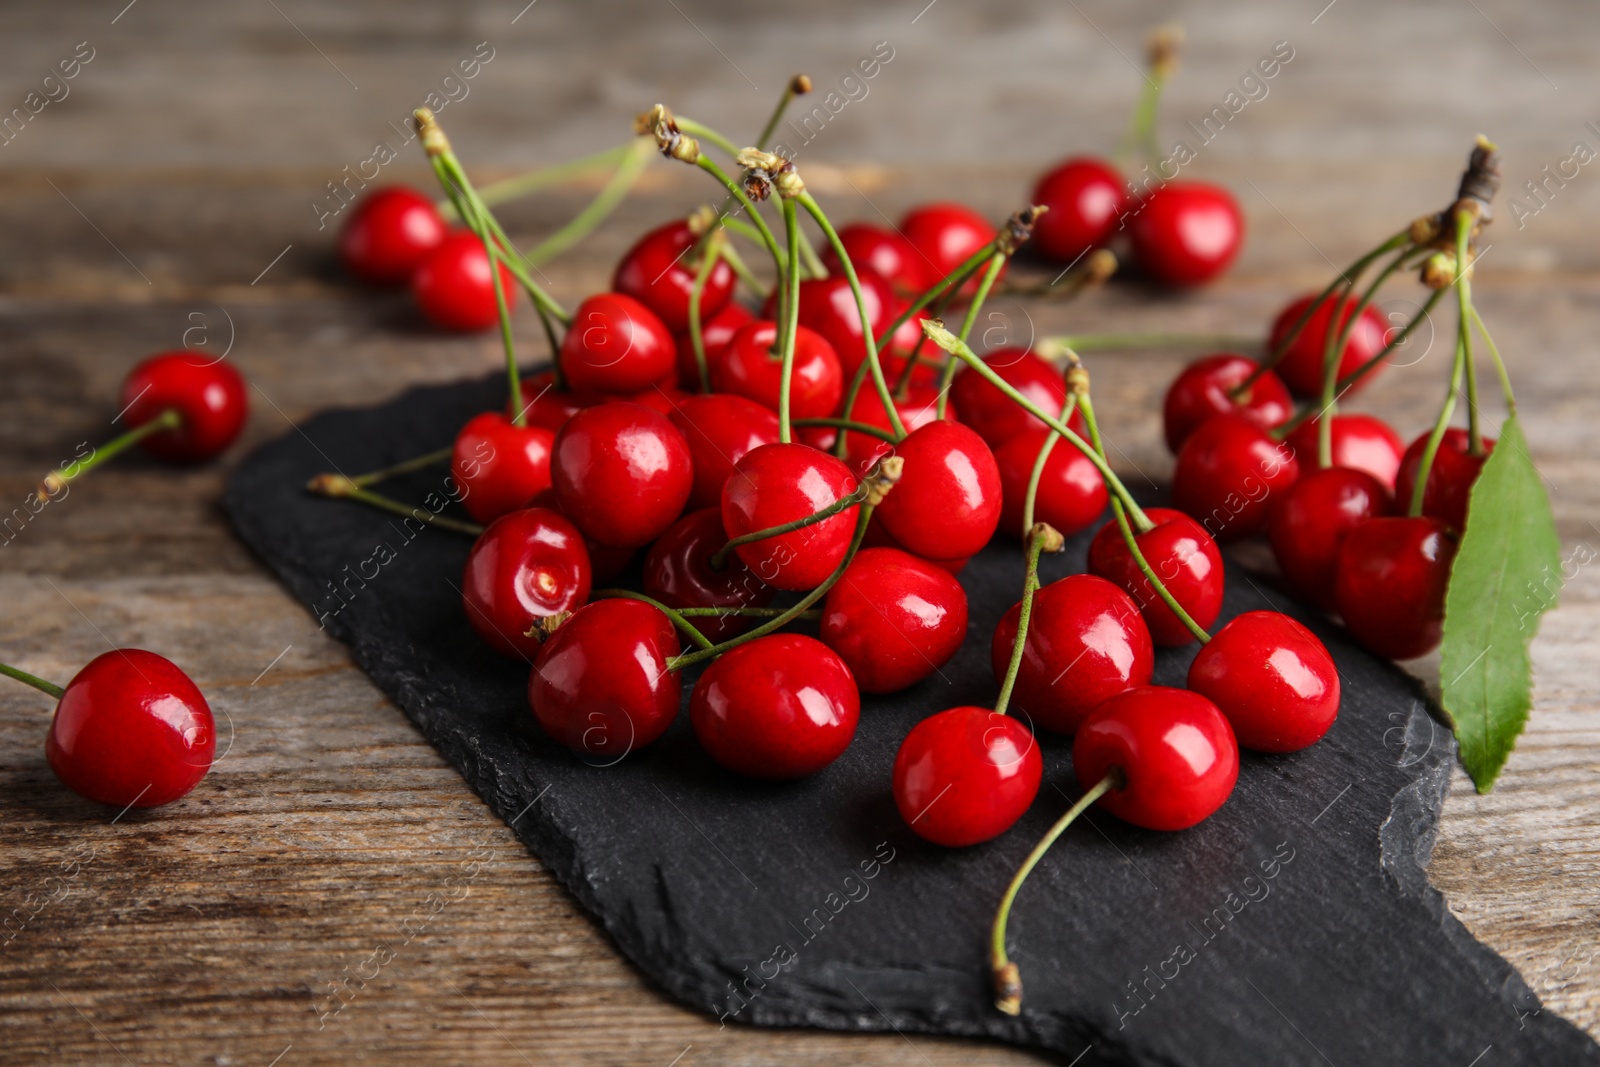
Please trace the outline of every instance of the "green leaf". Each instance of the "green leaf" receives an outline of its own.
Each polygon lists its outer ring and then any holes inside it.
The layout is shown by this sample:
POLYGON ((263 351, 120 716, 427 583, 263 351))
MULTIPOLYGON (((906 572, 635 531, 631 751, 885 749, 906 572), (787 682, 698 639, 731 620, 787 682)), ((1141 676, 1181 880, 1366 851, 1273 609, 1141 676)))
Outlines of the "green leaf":
POLYGON ((1532 665, 1528 647, 1544 612, 1553 606, 1562 581, 1561 550, 1543 481, 1531 460, 1520 424, 1514 415, 1503 424, 1500 437, 1472 488, 1467 523, 1454 561, 1446 598, 1441 663, 1443 705, 1455 730, 1462 763, 1481 793, 1489 792, 1524 726, 1532 703, 1532 665))

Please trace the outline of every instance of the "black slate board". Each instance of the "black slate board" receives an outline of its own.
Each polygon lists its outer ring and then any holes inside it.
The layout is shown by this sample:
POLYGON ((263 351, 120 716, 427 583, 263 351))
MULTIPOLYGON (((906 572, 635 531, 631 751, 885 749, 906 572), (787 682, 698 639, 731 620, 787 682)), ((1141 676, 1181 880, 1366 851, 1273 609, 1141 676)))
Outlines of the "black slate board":
MULTIPOLYGON (((905 693, 866 701, 857 739, 841 760, 810 780, 780 785, 749 783, 722 772, 699 751, 684 715, 660 742, 607 767, 589 766, 541 735, 525 705, 526 666, 490 654, 468 629, 457 592, 468 539, 438 530, 409 533, 402 519, 304 493, 305 480, 321 470, 368 471, 446 444, 469 415, 502 403, 503 385, 494 380, 414 391, 381 408, 325 413, 255 453, 232 478, 224 503, 241 535, 492 807, 604 927, 624 954, 671 995, 726 1022, 976 1036, 1043 1048, 1074 1064, 1552 1065, 1600 1063, 1600 1049, 1575 1027, 1545 1011, 1510 965, 1468 935, 1424 877, 1455 747, 1408 676, 1351 646, 1337 629, 1231 574, 1224 616, 1267 606, 1291 609, 1328 643, 1344 679, 1344 708, 1330 735, 1307 752, 1278 757, 1245 756, 1235 795, 1201 827, 1173 835, 1139 831, 1097 811, 1069 832, 1031 878, 1014 913, 1010 935, 1027 990, 1023 1015, 1012 1020, 991 1008, 985 964, 986 931, 1000 890, 1035 840, 1077 794, 1066 741, 1044 739, 1045 783, 1029 815, 1000 840, 956 852, 921 843, 898 819, 887 785, 896 746, 917 719, 951 705, 993 702, 988 636, 1021 587, 1021 552, 990 548, 961 574, 972 604, 969 641, 944 671, 905 693)), ((390 485, 393 495, 443 506, 443 467, 390 485)), ((1155 681, 1181 686, 1193 649, 1160 652, 1155 681)), ((1045 564, 1046 580, 1082 567, 1085 537, 1045 564)))

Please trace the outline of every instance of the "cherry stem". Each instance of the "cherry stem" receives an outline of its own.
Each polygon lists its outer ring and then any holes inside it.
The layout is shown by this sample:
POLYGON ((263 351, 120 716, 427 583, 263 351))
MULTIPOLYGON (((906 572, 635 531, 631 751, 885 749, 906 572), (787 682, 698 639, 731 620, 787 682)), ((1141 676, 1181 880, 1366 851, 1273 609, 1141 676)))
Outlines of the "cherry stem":
POLYGON ((483 526, 449 518, 421 508, 408 505, 364 488, 353 479, 341 474, 324 473, 314 476, 307 484, 307 490, 314 494, 336 499, 348 499, 444 529, 474 537, 481 535, 484 530, 483 526))
POLYGON ((1407 512, 1410 517, 1417 517, 1421 515, 1427 484, 1435 457, 1449 426, 1466 368, 1466 352, 1458 337, 1448 391, 1421 457, 1407 512))
MULTIPOLYGON (((1049 282, 1027 285, 1008 283, 999 285, 996 290, 1000 295, 1045 298, 1063 301, 1073 299, 1089 289, 1104 283, 1114 273, 1118 266, 1115 255, 1108 249, 1098 249, 1079 267, 1071 266, 1049 282), (1063 278, 1067 284, 1061 285, 1063 278)), ((1251 339, 1246 343, 1254 345, 1256 339, 1251 339)))
MULTIPOLYGON (((512 201, 594 171, 613 168, 620 164, 634 142, 630 141, 607 150, 577 159, 540 168, 484 186, 479 192, 480 200, 488 207, 512 201)), ((455 214, 454 204, 446 198, 435 203, 436 208, 443 214, 455 214)), ((639 138, 654 148, 653 139, 639 138)))
POLYGON ((683 633, 702 649, 711 649, 715 644, 689 621, 680 611, 642 593, 626 589, 614 588, 593 591, 590 599, 632 599, 649 605, 660 611, 683 633))
MULTIPOLYGON (((763 300, 771 294, 771 289, 756 277, 731 244, 724 246, 721 255, 742 281, 763 300)), ((734 233, 747 233, 750 239, 759 241, 759 234, 753 228, 745 227, 743 231, 730 223, 734 220, 724 218, 723 223, 734 233)))
MULTIPOLYGON (((781 283, 785 268, 783 251, 779 248, 776 238, 744 190, 727 175, 725 171, 706 155, 701 153, 695 164, 717 179, 738 200, 750 217, 762 242, 772 257, 781 283)), ((679 118, 680 128, 684 128, 684 120, 679 118)))
POLYGON ((65 692, 63 688, 29 673, 0 662, 0 673, 24 683, 58 700, 62 698, 65 692))
POLYGON ((1020 1014, 1022 988, 1019 970, 1006 953, 1006 929, 1010 912, 1021 886, 1044 855, 1065 830, 1091 805, 1111 789, 1120 787, 1125 778, 1119 768, 1113 768, 1057 820, 1035 846, 1013 876, 996 912, 991 931, 990 960, 996 1008, 1009 1015, 1020 1014))
POLYGON ((788 254, 788 262, 785 276, 785 300, 779 334, 781 349, 781 370, 778 414, 780 443, 790 443, 792 439, 791 416, 791 401, 793 369, 798 324, 799 272, 800 264, 797 215, 792 198, 784 198, 781 205, 784 220, 788 254))
MULTIPOLYGON (((1112 498, 1112 509, 1121 534, 1130 554, 1151 587, 1167 606, 1203 645, 1211 639, 1209 633, 1194 620, 1157 575, 1144 555, 1120 500, 1112 498)), ((1089 395, 1085 390, 1079 399, 1085 422, 1096 450, 1104 457, 1103 444, 1089 395)))
POLYGON ((820 585, 787 610, 763 624, 718 646, 676 657, 668 663, 668 670, 680 670, 715 657, 738 646, 775 632, 791 621, 805 615, 837 582, 853 560, 863 539, 874 508, 872 503, 863 503, 858 514, 856 529, 846 553, 833 573, 820 585))
MULTIPOLYGON (((720 607, 682 608, 677 610, 686 617, 712 617, 731 616, 765 618, 772 618, 783 614, 788 610, 783 608, 726 606, 720 607)), ((816 620, 821 618, 822 611, 818 609, 800 613, 796 618, 816 620)))
POLYGON ((738 547, 796 531, 817 524, 865 501, 878 485, 870 475, 851 492, 821 510, 787 523, 747 533, 729 540, 710 557, 710 567, 719 572, 725 569, 729 557, 738 547))
POLYGON ((896 443, 896 439, 891 432, 883 428, 855 420, 832 417, 812 417, 792 420, 792 425, 799 427, 831 427, 864 434, 891 444, 896 443))
POLYGON ((1458 210, 1455 217, 1456 275, 1455 287, 1458 295, 1458 324, 1459 344, 1464 354, 1468 409, 1469 449, 1471 456, 1480 457, 1484 454, 1477 389, 1477 371, 1472 349, 1471 330, 1471 314, 1473 306, 1470 285, 1470 258, 1469 240, 1474 219, 1470 211, 1458 210))
POLYGON ((804 74, 795 74, 787 83, 773 111, 753 144, 759 148, 764 148, 772 137, 792 100, 797 96, 809 91, 810 81, 804 74))
MULTIPOLYGON (((861 324, 866 356, 865 362, 884 408, 890 426, 898 439, 902 439, 907 432, 884 376, 879 357, 879 342, 873 335, 871 319, 853 262, 831 222, 809 192, 802 191, 796 198, 823 231, 840 262, 855 299, 861 324)), ((843 409, 846 414, 852 411, 851 405, 843 409)), ((845 435, 841 434, 841 447, 845 435)), ((892 328, 886 336, 892 336, 892 328)))
MULTIPOLYGON (((577 215, 522 256, 527 265, 536 267, 555 258, 583 240, 625 200, 638 179, 649 166, 655 154, 655 144, 653 138, 640 138, 630 145, 620 164, 608 182, 577 215)), ((488 207, 480 191, 477 198, 484 208, 488 207)))
POLYGON ((48 473, 36 489, 37 499, 42 502, 54 496, 71 481, 127 450, 146 438, 161 432, 178 429, 183 425, 182 415, 177 409, 169 408, 163 410, 153 418, 127 431, 96 449, 87 458, 76 461, 64 469, 48 473))
POLYGON ((1087 442, 1060 419, 1052 416, 1002 378, 967 346, 936 321, 930 319, 923 322, 923 330, 936 345, 965 362, 991 384, 1074 446, 1094 464, 1113 493, 1121 498, 1141 532, 1152 528, 1154 524, 1145 514, 1105 459, 1087 442))
POLYGON ((702 393, 712 393, 709 369, 705 348, 701 310, 704 291, 715 265, 722 256, 725 241, 712 230, 702 254, 702 259, 689 295, 689 333, 702 393))
POLYGON ((1516 416, 1516 403, 1508 373, 1500 353, 1481 316, 1474 305, 1470 307, 1471 317, 1490 352, 1501 384, 1510 416, 1516 416))
MULTIPOLYGON (((1009 257, 1005 251, 997 250, 990 258, 978 288, 966 312, 958 337, 963 343, 968 339, 983 305, 994 283, 1009 257)), ((945 419, 949 393, 958 364, 954 359, 947 361, 942 373, 936 404, 936 418, 945 419)))
POLYGON ((1261 343, 1259 338, 1222 334, 1197 334, 1149 332, 1145 333, 1113 333, 1066 335, 1041 339, 1035 349, 1046 358, 1054 358, 1051 350, 1068 349, 1083 352, 1173 348, 1220 349, 1234 351, 1248 351, 1256 349, 1261 343))
POLYGON ((1017 629, 1005 677, 995 703, 994 711, 998 714, 1005 714, 1019 673, 1030 622, 1034 596, 1039 587, 1038 574, 1039 557, 1043 551, 1060 551, 1064 545, 1061 534, 1044 522, 1031 527, 1027 537, 1026 559, 1027 564, 1017 629))
MULTIPOLYGON (((1056 445, 1061 439, 1060 435, 1051 431, 1041 446, 1032 468, 1024 502, 1021 536, 1026 540, 1034 526, 1037 492, 1047 460, 1056 445)), ((1062 413, 1063 421, 1069 422, 1078 404, 1078 394, 1074 391, 1068 397, 1062 413)))
POLYGON ((453 447, 447 447, 442 449, 409 459, 389 467, 348 478, 350 482, 359 487, 367 487, 389 479, 450 460, 453 455, 453 447))
POLYGON ((729 138, 717 131, 694 120, 678 115, 676 119, 676 124, 682 132, 697 138, 711 142, 731 157, 736 157, 740 150, 729 138))
POLYGON ((1336 408, 1338 398, 1337 387, 1341 357, 1356 324, 1381 287, 1404 263, 1415 250, 1415 245, 1408 241, 1396 254, 1364 291, 1360 299, 1339 324, 1338 317, 1330 315, 1329 325, 1324 338, 1322 407, 1318 427, 1318 468, 1326 468, 1332 465, 1332 421, 1330 417, 1336 408))

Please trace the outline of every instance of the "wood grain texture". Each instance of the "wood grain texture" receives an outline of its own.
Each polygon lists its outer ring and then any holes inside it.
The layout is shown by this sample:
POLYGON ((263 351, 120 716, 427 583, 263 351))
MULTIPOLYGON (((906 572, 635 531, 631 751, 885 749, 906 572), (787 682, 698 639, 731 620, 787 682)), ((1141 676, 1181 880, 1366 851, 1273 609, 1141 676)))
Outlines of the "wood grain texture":
MULTIPOLYGON (((800 155, 810 185, 840 218, 893 216, 918 198, 961 197, 997 215, 1020 205, 1039 166, 1068 150, 1112 145, 1134 94, 1141 28, 1174 13, 1188 25, 1191 48, 1168 101, 1169 133, 1210 110, 1276 40, 1291 41, 1296 57, 1192 168, 1237 189, 1252 224, 1246 257, 1224 286, 1173 300, 1122 284, 1071 308, 998 302, 1011 341, 1054 332, 1151 329, 1257 334, 1285 298, 1448 195, 1472 135, 1482 128, 1504 145, 1509 192, 1570 156, 1575 138, 1599 148, 1594 24, 1581 0, 1541 3, 1127 5, 944 1, 884 5, 588 2, 208 5, 147 0, 93 11, 25 0, 0 9, 0 113, 16 106, 82 40, 96 49, 63 101, 46 106, 0 154, 0 501, 19 502, 42 473, 109 432, 118 380, 136 357, 189 340, 224 348, 255 385, 247 439, 218 465, 177 471, 131 457, 84 480, 0 546, 0 648, 8 660, 59 681, 111 644, 157 648, 192 671, 222 719, 228 752, 198 791, 170 809, 117 818, 60 790, 42 758, 47 703, 21 687, 0 688, 0 959, 0 1037, 7 1062, 189 1064, 598 1062, 616 1064, 1022 1063, 1022 1053, 932 1038, 729 1030, 667 1001, 631 970, 536 862, 231 536, 214 503, 231 463, 312 412, 494 369, 496 341, 431 333, 400 296, 359 292, 339 281, 311 202, 483 40, 495 57, 442 117, 473 169, 492 176, 622 140, 633 112, 657 100, 734 131, 754 128, 788 73, 803 68, 827 88, 884 40, 895 57, 800 155)), ((1429 873, 1472 932, 1509 958, 1553 1009, 1600 1035, 1600 682, 1600 566, 1580 566, 1535 644, 1537 706, 1495 794, 1479 798, 1458 773, 1429 873)), ((1476 290, 1515 373, 1533 452, 1547 477, 1565 547, 1587 559, 1600 549, 1600 480, 1590 459, 1600 299, 1600 182, 1584 168, 1521 221, 1503 211, 1476 290)), ((1131 352, 1090 359, 1123 474, 1160 484, 1172 467, 1159 441, 1157 403, 1182 354, 1131 352)), ((657 164, 636 198, 584 249, 544 271, 566 301, 604 285, 613 259, 642 227, 711 197, 694 176, 657 164)), ((1442 340, 1362 402, 1411 436, 1428 420, 1446 371, 1442 340)), ((506 210, 513 235, 533 241, 580 207, 592 184, 506 210)), ((421 180, 414 146, 383 178, 421 180)), ((529 355, 543 351, 532 315, 517 331, 529 355)))

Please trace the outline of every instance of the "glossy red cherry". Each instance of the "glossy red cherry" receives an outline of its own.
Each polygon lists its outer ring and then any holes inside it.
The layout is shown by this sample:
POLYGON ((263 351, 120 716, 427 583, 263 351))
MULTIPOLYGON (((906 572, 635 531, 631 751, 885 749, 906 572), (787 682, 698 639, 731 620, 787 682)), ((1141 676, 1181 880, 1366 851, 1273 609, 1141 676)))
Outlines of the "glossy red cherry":
MULTIPOLYGON (((848 280, 840 275, 801 281, 798 305, 798 321, 821 336, 833 348, 845 378, 852 377, 866 355, 860 312, 848 280)), ((870 271, 858 270, 858 281, 875 338, 888 326, 895 312, 898 300, 887 281, 870 271)), ((766 300, 762 315, 768 319, 776 319, 776 293, 766 300)), ((880 352, 880 359, 886 374, 890 373, 888 360, 880 352)))
MULTIPOLYGON (((1145 514, 1155 524, 1152 529, 1135 535, 1135 540, 1156 576, 1197 624, 1208 629, 1220 613, 1224 592, 1224 567, 1217 544, 1195 520, 1179 511, 1163 508, 1145 508, 1145 514)), ((1138 566, 1115 520, 1098 531, 1088 550, 1087 571, 1108 580, 1130 593, 1137 603, 1155 644, 1180 647, 1196 638, 1164 602, 1138 566)))
POLYGON ((892 784, 897 810, 911 829, 925 840, 951 847, 969 846, 995 837, 1011 827, 1027 810, 1037 793, 1043 771, 1037 742, 1029 729, 1019 720, 982 707, 964 706, 944 710, 919 722, 902 742, 894 762, 892 784))
POLYGON ((1429 517, 1371 518, 1348 531, 1340 548, 1334 588, 1334 602, 1350 633, 1368 650, 1390 659, 1409 659, 1431 652, 1441 640, 1445 596, 1456 547, 1445 521, 1429 517))
MULTIPOLYGON (((654 543, 645 558, 642 585, 645 594, 672 608, 760 608, 770 603, 775 591, 757 578, 736 554, 730 554, 720 571, 712 566, 711 559, 728 541, 718 507, 711 507, 686 514, 654 543)), ((744 632, 758 621, 750 616, 726 615, 688 617, 696 629, 716 643, 744 632)))
MULTIPOLYGON (((721 508, 724 527, 730 538, 790 523, 831 506, 857 489, 857 480, 841 461, 806 445, 781 443, 758 446, 739 459, 724 486, 721 508)), ((858 510, 854 505, 819 522, 793 531, 740 546, 735 550, 760 580, 779 589, 798 591, 815 588, 835 571, 847 552, 854 533, 858 510)))
POLYGON ((1265 527, 1272 494, 1286 490, 1298 477, 1300 466, 1292 449, 1246 419, 1236 415, 1216 415, 1194 429, 1178 452, 1171 491, 1176 506, 1196 519, 1217 541, 1234 541, 1258 532, 1265 527))
POLYGON ((362 281, 380 285, 397 285, 407 282, 421 263, 446 237, 446 226, 433 203, 419 192, 407 187, 388 187, 371 192, 355 206, 338 239, 339 258, 346 270, 362 281))
POLYGON ((677 360, 675 341, 662 320, 640 301, 621 293, 601 293, 584 300, 578 307, 560 348, 560 365, 568 387, 573 390, 624 393, 640 391, 675 375, 677 360))
POLYGON ((206 700, 190 678, 168 659, 140 649, 120 649, 102 654, 83 667, 65 687, 47 735, 46 755, 53 772, 68 788, 90 800, 109 806, 151 808, 169 803, 189 793, 213 765, 216 739, 213 717, 206 700))
MULTIPOLYGON (((733 337, 738 331, 755 320, 755 316, 741 304, 731 301, 715 315, 705 319, 702 329, 702 340, 709 373, 717 365, 733 337)), ((690 334, 686 330, 676 335, 678 383, 689 392, 698 392, 703 388, 690 334)))
POLYGON ((1113 697, 1093 713, 1074 737, 1073 762, 1078 782, 1087 788, 1115 770, 1121 774, 1122 784, 1103 795, 1100 805, 1124 821, 1150 830, 1178 830, 1193 826, 1215 812, 1231 794, 1239 771, 1239 751, 1230 723, 1207 697, 1184 689, 1148 686, 1113 697))
POLYGON ((459 432, 454 443, 451 464, 452 473, 460 489, 461 503, 477 522, 486 523, 526 506, 551 486, 550 459, 555 432, 542 426, 516 427, 502 412, 487 412, 473 417, 459 432))
POLYGON ((552 451, 552 480, 560 508, 588 538, 619 548, 639 547, 653 541, 681 514, 694 482, 689 445, 667 417, 654 410, 628 402, 609 402, 579 411, 558 431, 552 451))
POLYGON ((683 401, 687 400, 692 394, 678 388, 674 381, 664 384, 657 384, 634 393, 614 397, 611 399, 622 399, 649 408, 669 417, 683 401))
POLYGON ((1189 434, 1201 423, 1216 414, 1235 413, 1264 429, 1270 429, 1285 421, 1293 414, 1294 406, 1288 391, 1276 374, 1267 370, 1251 386, 1247 395, 1236 399, 1230 394, 1258 369, 1256 361, 1231 353, 1220 353, 1203 357, 1188 365, 1171 384, 1165 397, 1163 411, 1164 436, 1168 449, 1175 454, 1189 434))
POLYGON ((521 402, 525 420, 529 425, 543 426, 553 431, 560 429, 570 417, 578 411, 613 398, 590 391, 579 392, 556 387, 553 372, 545 371, 523 378, 520 384, 521 402))
POLYGON ((657 609, 635 599, 603 599, 580 608, 542 644, 529 681, 529 701, 536 720, 550 737, 576 752, 612 763, 659 738, 675 719, 681 700, 680 675, 667 669, 668 662, 680 652, 680 642, 671 622, 657 609))
POLYGON ((720 393, 686 397, 678 401, 669 416, 688 444, 693 461, 694 479, 688 506, 692 509, 720 506, 723 488, 738 461, 752 449, 779 441, 779 422, 773 411, 746 397, 720 393))
POLYGON ((959 575, 970 560, 970 557, 959 557, 947 559, 924 557, 910 551, 889 533, 884 528, 881 522, 874 517, 869 523, 863 539, 863 548, 891 548, 915 556, 953 575, 959 575))
MULTIPOLYGON (((1317 306, 1275 367, 1280 378, 1297 396, 1319 398, 1323 391, 1325 347, 1336 304, 1332 297, 1325 299, 1317 306)), ((1339 360, 1338 376, 1345 376, 1382 350, 1388 341, 1390 326, 1376 309, 1369 305, 1352 326, 1339 360)), ((1268 342, 1269 353, 1278 351, 1299 319, 1316 298, 1316 293, 1299 298, 1283 309, 1273 323, 1268 342)), ((1344 329, 1358 301, 1354 298, 1346 298, 1338 303, 1339 317, 1338 330, 1344 329)), ((1370 372, 1348 391, 1353 392, 1368 383, 1382 369, 1381 365, 1370 372)))
MULTIPOLYGON (((466 332, 486 330, 499 322, 498 305, 492 288, 488 257, 480 239, 469 231, 458 231, 447 236, 418 266, 411 278, 411 291, 418 305, 430 321, 445 329, 466 332)), ((502 263, 499 274, 508 309, 513 308, 513 276, 502 263)))
MULTIPOLYGON (((1368 473, 1392 492, 1400 466, 1404 445, 1398 434, 1383 421, 1374 416, 1363 414, 1334 414, 1331 428, 1331 466, 1348 468, 1368 473)), ((1285 441, 1295 452, 1303 471, 1317 466, 1319 419, 1311 419, 1292 432, 1285 441)))
POLYGON ((1244 237, 1244 219, 1233 194, 1220 186, 1194 181, 1172 181, 1151 192, 1134 205, 1128 223, 1131 242, 1140 267, 1153 278, 1168 285, 1188 287, 1203 284, 1221 275, 1234 262, 1244 237))
MULTIPOLYGON (((1471 489, 1484 463, 1495 444, 1495 438, 1483 437, 1484 456, 1472 456, 1468 431, 1458 428, 1446 429, 1432 464, 1424 492, 1422 508, 1423 514, 1441 519, 1458 531, 1465 528, 1471 489)), ((1424 433, 1411 443, 1403 455, 1396 483, 1396 503, 1403 508, 1408 507, 1415 488, 1417 475, 1430 433, 1424 433)))
POLYGON ((757 639, 724 653, 701 675, 690 698, 690 718, 697 737, 709 755, 723 767, 752 777, 781 780, 803 777, 821 770, 845 751, 854 735, 859 721, 860 699, 852 673, 839 656, 818 640, 799 634, 779 633, 757 639))
POLYGON ((964 425, 947 421, 933 421, 908 435, 894 449, 905 464, 898 482, 875 512, 887 532, 912 553, 932 559, 950 559, 971 556, 987 544, 998 526, 1002 504, 1000 476, 993 454, 980 436, 964 425))
MULTIPOLYGON (((907 432, 913 432, 938 418, 937 405, 940 390, 933 384, 914 382, 907 387, 904 397, 893 397, 895 408, 907 432)), ((878 460, 897 448, 888 442, 865 433, 851 432, 847 437, 845 461, 858 476, 865 475, 878 460)), ((869 382, 859 392, 847 419, 887 430, 891 429, 881 398, 869 382)), ((954 404, 947 406, 946 418, 955 421, 957 413, 954 404)))
MULTIPOLYGON (((932 203, 913 208, 901 219, 898 230, 931 266, 929 277, 930 284, 946 276, 978 251, 991 244, 997 235, 997 228, 980 214, 962 205, 954 203, 932 203)), ((969 292, 977 287, 979 278, 975 276, 965 287, 969 292)))
POLYGON ((540 650, 540 637, 526 633, 541 619, 580 607, 588 600, 592 578, 591 563, 580 532, 565 517, 549 509, 534 507, 512 512, 490 523, 470 550, 462 579, 463 606, 470 625, 491 648, 503 655, 531 660, 540 650))
POLYGON ((948 571, 926 560, 892 548, 873 548, 860 551, 824 600, 820 638, 843 658, 863 692, 888 693, 907 688, 938 670, 956 653, 966 635, 968 614, 967 597, 962 587, 948 571))
MULTIPOLYGON (((1044 424, 971 368, 963 368, 954 376, 950 396, 961 413, 963 422, 969 426, 993 448, 998 448, 1023 430, 1044 428, 1044 424)), ((1002 347, 983 356, 983 362, 1020 393, 1050 415, 1059 416, 1065 405, 1067 395, 1062 372, 1028 350, 1002 347)), ((1075 412, 1068 426, 1081 435, 1086 433, 1080 414, 1075 412)))
POLYGON ((1045 174, 1036 185, 1031 203, 1048 207, 1048 211, 1036 220, 1029 246, 1046 258, 1066 263, 1074 262, 1087 251, 1105 244, 1115 230, 1126 207, 1125 182, 1116 169, 1104 161, 1090 157, 1075 157, 1060 164, 1045 174))
MULTIPOLYGON (((1108 502, 1108 493, 1102 477, 1092 462, 1072 444, 1059 439, 1050 451, 1040 478, 1035 501, 1034 521, 1047 523, 1064 535, 1070 535, 1091 525, 1103 514, 1108 502)), ((1022 526, 1026 495, 1038 453, 1051 436, 1051 431, 1042 428, 1025 431, 1010 438, 993 453, 1000 475, 1003 498, 1000 529, 1009 535, 1021 537, 1027 535, 1022 526)))
POLYGON ((131 428, 141 426, 173 409, 181 421, 176 428, 155 432, 139 443, 152 456, 175 462, 200 462, 221 453, 238 437, 249 414, 248 388, 241 374, 225 362, 207 360, 189 351, 172 351, 149 357, 134 367, 123 382, 120 402, 123 408, 122 423, 131 428))
MULTIPOLYGON (((747 397, 774 410, 778 409, 782 383, 782 359, 773 352, 778 332, 776 323, 758 319, 735 334, 714 369, 713 386, 717 391, 747 397)), ((795 418, 828 417, 837 409, 844 387, 840 363, 831 345, 818 333, 802 325, 796 328, 790 397, 791 415, 795 418)))
POLYGON ((1340 702, 1340 684, 1337 669, 1322 642, 1296 620, 1276 611, 1253 611, 1238 615, 1211 637, 1193 660, 1187 678, 1187 687, 1212 701, 1229 721, 1239 745, 1255 751, 1277 753, 1296 751, 1312 744, 1325 735, 1337 716, 1340 702))
MULTIPOLYGON (((674 220, 647 233, 624 255, 615 272, 612 287, 616 292, 626 294, 648 306, 673 333, 688 329, 690 298, 701 261, 687 250, 699 240, 684 220, 674 220)), ((725 260, 719 260, 711 271, 701 297, 700 310, 703 322, 712 318, 731 300, 735 283, 734 272, 725 260)))
MULTIPOLYGON (((856 271, 869 270, 887 281, 898 291, 908 294, 919 294, 939 279, 929 277, 930 265, 905 237, 891 230, 864 223, 853 223, 840 228, 838 235, 856 271)), ((842 263, 831 246, 822 254, 822 260, 830 275, 843 275, 842 263)))
MULTIPOLYGON (((1130 688, 1148 684, 1153 670, 1153 650, 1149 634, 1132 599, 1114 584, 1092 575, 1078 574, 1045 585, 1035 592, 1024 651, 1010 703, 1039 726, 1058 733, 1071 734, 1101 702, 1130 688)), ((997 683, 1003 684, 1014 648, 1021 606, 1019 601, 1000 619, 991 642, 991 664, 997 683)))
POLYGON ((1391 514, 1394 506, 1387 489, 1367 472, 1338 467, 1312 469, 1287 490, 1272 507, 1267 530, 1273 553, 1291 588, 1300 599, 1330 611, 1334 606, 1334 586, 1340 548, 1348 531, 1366 520, 1391 514))

